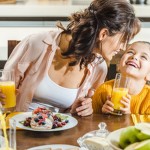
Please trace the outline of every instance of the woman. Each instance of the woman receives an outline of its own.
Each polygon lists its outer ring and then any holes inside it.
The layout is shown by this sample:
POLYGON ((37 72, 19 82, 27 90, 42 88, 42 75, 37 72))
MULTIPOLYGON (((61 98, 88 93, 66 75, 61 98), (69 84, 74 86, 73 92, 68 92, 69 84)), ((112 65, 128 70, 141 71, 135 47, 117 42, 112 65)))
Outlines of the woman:
POLYGON ((61 30, 48 32, 29 36, 22 41, 16 47, 12 53, 5 66, 5 69, 15 69, 16 87, 19 91, 17 98, 17 102, 16 111, 27 111, 30 106, 35 106, 35 103, 46 103, 58 107, 64 111, 69 109, 71 113, 76 113, 81 116, 86 116, 92 114, 93 110, 92 111, 91 96, 95 88, 100 84, 104 82, 107 72, 107 68, 106 61, 110 61, 114 55, 128 43, 140 29, 139 21, 135 16, 133 8, 127 1, 121 0, 94 0, 89 7, 82 12, 77 12, 72 15, 67 29, 63 28, 61 24, 58 25, 61 30), (34 101, 34 105, 30 104, 34 101))

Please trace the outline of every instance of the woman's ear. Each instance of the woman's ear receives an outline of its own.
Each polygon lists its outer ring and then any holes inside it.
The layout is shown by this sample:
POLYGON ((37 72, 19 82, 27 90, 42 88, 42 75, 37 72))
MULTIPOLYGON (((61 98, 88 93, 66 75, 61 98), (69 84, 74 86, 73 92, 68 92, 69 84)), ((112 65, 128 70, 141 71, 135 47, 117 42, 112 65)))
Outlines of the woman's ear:
POLYGON ((146 77, 146 81, 150 81, 150 73, 148 73, 146 77))
POLYGON ((109 34, 108 29, 106 28, 105 28, 101 29, 101 31, 99 33, 99 37, 98 35, 99 41, 103 41, 109 34))

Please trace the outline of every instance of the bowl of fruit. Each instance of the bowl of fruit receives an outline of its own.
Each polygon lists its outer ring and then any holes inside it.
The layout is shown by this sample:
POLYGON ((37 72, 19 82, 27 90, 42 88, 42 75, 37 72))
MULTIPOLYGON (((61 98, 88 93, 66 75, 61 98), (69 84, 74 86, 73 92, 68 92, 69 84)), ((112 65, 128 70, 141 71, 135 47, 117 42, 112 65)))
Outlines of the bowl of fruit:
POLYGON ((113 149, 118 150, 150 150, 150 123, 139 123, 134 126, 129 126, 125 128, 122 128, 118 130, 112 132, 107 136, 107 140, 113 149))

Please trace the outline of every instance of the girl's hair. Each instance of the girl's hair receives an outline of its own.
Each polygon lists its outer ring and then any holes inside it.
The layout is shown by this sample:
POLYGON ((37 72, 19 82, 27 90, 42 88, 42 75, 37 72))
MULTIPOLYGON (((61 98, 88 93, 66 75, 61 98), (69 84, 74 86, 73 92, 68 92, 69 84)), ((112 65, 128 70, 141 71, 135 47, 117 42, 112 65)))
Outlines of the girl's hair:
POLYGON ((103 28, 107 28, 109 32, 109 36, 112 36, 119 32, 123 33, 123 39, 124 43, 128 43, 130 39, 131 39, 139 32, 140 28, 140 22, 137 17, 135 17, 134 11, 132 5, 125 0, 94 0, 90 5, 88 8, 83 11, 74 13, 70 18, 71 22, 68 24, 67 28, 64 32, 72 35, 72 39, 69 44, 69 46, 66 52, 62 53, 63 56, 68 57, 75 57, 76 61, 75 62, 71 62, 70 65, 74 65, 79 62, 80 63, 80 67, 86 66, 94 60, 96 56, 94 55, 93 50, 93 49, 96 45, 97 38, 99 33, 103 28))
POLYGON ((147 44, 149 47, 150 49, 150 42, 146 41, 136 41, 131 44, 131 45, 135 43, 135 44, 138 43, 147 44))

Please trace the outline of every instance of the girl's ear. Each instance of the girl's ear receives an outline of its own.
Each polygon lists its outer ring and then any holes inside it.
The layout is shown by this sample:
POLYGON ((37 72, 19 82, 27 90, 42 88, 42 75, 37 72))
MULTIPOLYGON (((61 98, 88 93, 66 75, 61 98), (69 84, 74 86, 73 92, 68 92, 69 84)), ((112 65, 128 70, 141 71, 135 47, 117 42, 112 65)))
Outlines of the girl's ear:
POLYGON ((103 41, 109 34, 108 29, 106 28, 105 28, 101 29, 101 31, 99 33, 99 37, 98 35, 99 41, 103 41))

